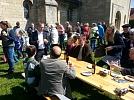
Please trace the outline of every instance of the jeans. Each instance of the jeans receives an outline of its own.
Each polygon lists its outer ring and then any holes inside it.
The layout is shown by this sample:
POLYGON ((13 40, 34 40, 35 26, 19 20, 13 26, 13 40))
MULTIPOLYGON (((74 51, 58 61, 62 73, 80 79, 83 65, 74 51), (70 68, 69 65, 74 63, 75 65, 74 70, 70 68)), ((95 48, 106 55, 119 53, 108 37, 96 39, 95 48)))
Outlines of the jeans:
POLYGON ((101 45, 102 43, 102 37, 99 36, 99 38, 97 38, 98 42, 98 45, 101 45))
POLYGON ((15 55, 15 51, 13 57, 15 62, 18 62, 19 61, 17 57, 15 55))
POLYGON ((45 45, 46 49, 47 47, 47 52, 51 51, 50 50, 50 43, 46 44, 45 45))
POLYGON ((14 47, 12 46, 10 47, 3 47, 3 51, 5 56, 7 60, 7 62, 9 66, 9 68, 14 69, 14 47))
POLYGON ((63 49, 64 48, 65 50, 65 43, 64 42, 65 34, 60 34, 59 36, 60 44, 60 48, 63 49))
POLYGON ((96 45, 96 39, 91 39, 90 42, 91 47, 93 52, 94 52, 96 45))

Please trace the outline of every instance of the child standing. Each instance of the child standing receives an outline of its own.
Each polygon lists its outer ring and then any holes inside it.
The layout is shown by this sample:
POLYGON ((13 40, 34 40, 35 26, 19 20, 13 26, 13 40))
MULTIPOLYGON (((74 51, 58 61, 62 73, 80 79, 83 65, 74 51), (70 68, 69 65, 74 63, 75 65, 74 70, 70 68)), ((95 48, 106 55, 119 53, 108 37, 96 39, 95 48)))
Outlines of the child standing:
POLYGON ((36 54, 36 47, 33 45, 29 45, 31 46, 27 46, 26 51, 26 52, 28 56, 23 63, 24 63, 24 67, 25 77, 25 81, 27 85, 27 88, 29 90, 28 88, 31 87, 37 87, 39 85, 40 75, 40 69, 39 64, 34 58, 34 57, 36 54))

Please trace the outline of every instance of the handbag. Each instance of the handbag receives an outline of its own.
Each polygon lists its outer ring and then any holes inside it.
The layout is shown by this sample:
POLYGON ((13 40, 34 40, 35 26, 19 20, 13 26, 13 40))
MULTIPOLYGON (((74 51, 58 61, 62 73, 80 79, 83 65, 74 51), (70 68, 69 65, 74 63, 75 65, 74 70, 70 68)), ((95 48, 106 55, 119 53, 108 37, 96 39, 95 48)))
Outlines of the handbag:
POLYGON ((100 46, 96 47, 94 54, 94 56, 95 58, 105 56, 106 54, 105 46, 103 45, 98 45, 100 46))

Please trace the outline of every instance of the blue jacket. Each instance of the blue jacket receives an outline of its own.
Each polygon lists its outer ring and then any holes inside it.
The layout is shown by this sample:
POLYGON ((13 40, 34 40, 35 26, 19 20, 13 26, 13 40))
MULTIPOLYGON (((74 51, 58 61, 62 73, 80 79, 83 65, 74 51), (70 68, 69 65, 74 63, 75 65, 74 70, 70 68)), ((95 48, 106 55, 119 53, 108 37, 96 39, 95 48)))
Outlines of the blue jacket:
POLYGON ((102 25, 98 25, 99 37, 103 37, 104 35, 104 27, 103 29, 102 25))
POLYGON ((124 43, 122 36, 119 32, 120 31, 116 31, 114 37, 114 43, 112 43, 108 41, 108 43, 106 47, 111 46, 113 47, 113 49, 109 51, 107 51, 107 55, 113 56, 119 59, 120 59, 122 55, 122 51, 125 46, 124 43))

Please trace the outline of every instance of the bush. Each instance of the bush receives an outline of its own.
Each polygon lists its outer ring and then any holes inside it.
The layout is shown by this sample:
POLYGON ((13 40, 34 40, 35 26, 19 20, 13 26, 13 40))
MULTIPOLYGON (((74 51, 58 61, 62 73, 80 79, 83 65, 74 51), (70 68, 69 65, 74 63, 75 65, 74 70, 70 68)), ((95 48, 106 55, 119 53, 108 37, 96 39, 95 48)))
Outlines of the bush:
POLYGON ((130 20, 129 21, 130 26, 131 24, 131 28, 134 28, 134 19, 130 20))

